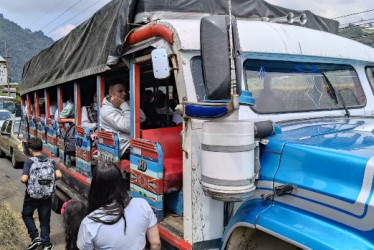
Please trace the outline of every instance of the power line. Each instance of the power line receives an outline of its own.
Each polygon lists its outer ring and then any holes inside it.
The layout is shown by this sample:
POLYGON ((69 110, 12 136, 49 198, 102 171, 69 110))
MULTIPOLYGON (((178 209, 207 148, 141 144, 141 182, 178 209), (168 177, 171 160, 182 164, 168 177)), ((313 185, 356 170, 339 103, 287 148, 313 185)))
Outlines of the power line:
MULTIPOLYGON (((78 21, 75 22, 71 25, 77 25, 82 23, 89 19, 94 13, 91 13, 91 14, 83 18, 78 21)), ((51 36, 54 36, 58 34, 62 34, 63 31, 59 30, 61 31, 58 31, 52 34, 51 36)))
POLYGON ((55 5, 51 8, 40 18, 35 19, 34 22, 29 26, 32 26, 37 23, 49 14, 50 14, 51 11, 55 9, 60 5, 61 5, 62 2, 64 2, 64 0, 62 0, 56 5, 55 5))
MULTIPOLYGON (((93 16, 94 13, 92 13, 88 15, 81 19, 80 19, 77 21, 73 23, 72 24, 72 25, 77 26, 86 21, 93 16)), ((51 35, 52 36, 56 36, 54 35, 62 34, 63 32, 63 30, 58 30, 51 35)))
POLYGON ((86 8, 81 11, 77 14, 66 21, 61 25, 57 26, 53 29, 52 29, 46 33, 47 35, 57 30, 62 27, 66 24, 71 20, 75 18, 92 7, 101 1, 103 0, 98 0, 86 8))
POLYGON ((47 27, 53 23, 59 18, 69 11, 71 9, 81 2, 83 0, 80 0, 73 5, 67 9, 62 13, 54 19, 49 23, 45 25, 45 26, 40 29, 41 30, 42 30, 47 27))
POLYGON ((349 25, 350 24, 363 23, 370 20, 374 20, 374 18, 368 18, 370 19, 366 19, 353 22, 346 23, 339 25, 342 26, 349 25))
POLYGON ((371 10, 367 10, 359 12, 349 14, 340 16, 333 18, 331 19, 337 19, 350 16, 356 15, 369 12, 374 11, 374 9, 369 9, 371 10))

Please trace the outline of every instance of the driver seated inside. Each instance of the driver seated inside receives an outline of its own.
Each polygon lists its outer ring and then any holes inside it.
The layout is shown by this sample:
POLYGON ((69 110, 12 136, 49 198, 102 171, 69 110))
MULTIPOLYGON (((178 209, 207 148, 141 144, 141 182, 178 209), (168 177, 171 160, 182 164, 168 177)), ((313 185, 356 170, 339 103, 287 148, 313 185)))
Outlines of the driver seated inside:
POLYGON ((284 101, 279 96, 275 95, 273 91, 271 82, 269 79, 265 78, 264 87, 262 91, 260 93, 258 99, 256 99, 256 110, 260 112, 276 112, 287 111, 286 106, 284 101))
MULTIPOLYGON (((113 132, 118 135, 119 139, 120 154, 122 158, 129 159, 129 151, 128 151, 131 127, 131 121, 130 123, 131 114, 130 109, 128 87, 123 83, 118 82, 110 85, 109 90, 109 95, 104 98, 100 112, 100 123, 102 131, 113 132)), ((146 119, 145 115, 140 109, 140 123, 144 122, 146 119)))

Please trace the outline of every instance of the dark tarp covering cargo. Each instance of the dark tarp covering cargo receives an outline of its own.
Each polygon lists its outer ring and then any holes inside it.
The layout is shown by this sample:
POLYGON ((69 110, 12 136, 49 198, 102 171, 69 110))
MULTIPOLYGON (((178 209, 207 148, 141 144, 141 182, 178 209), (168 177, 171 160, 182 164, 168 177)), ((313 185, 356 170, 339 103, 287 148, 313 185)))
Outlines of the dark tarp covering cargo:
MULTIPOLYGON (((169 18, 190 18, 197 14, 227 14, 227 0, 180 0, 176 1, 166 0, 113 0, 97 12, 89 19, 76 28, 63 38, 54 43, 51 47, 44 50, 25 64, 21 86, 21 94, 75 80, 87 76, 101 73, 108 70, 110 66, 117 64, 122 52, 122 45, 132 22, 145 23, 156 19, 169 18)), ((264 17, 274 18, 286 16, 288 12, 293 12, 296 16, 302 13, 307 14, 308 22, 304 26, 337 34, 339 22, 313 15, 310 11, 301 12, 288 9, 269 4, 262 0, 232 0, 232 14, 239 18, 249 18, 258 19, 264 17)))

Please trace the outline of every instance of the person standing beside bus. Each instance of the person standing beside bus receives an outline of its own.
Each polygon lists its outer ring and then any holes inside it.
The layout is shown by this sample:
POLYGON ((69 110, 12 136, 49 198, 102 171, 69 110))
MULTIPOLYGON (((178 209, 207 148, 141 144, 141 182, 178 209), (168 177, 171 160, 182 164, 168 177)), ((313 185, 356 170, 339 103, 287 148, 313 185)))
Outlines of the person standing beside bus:
MULTIPOLYGON (((120 152, 121 158, 129 159, 129 152, 126 152, 129 146, 129 140, 130 136, 131 124, 130 120, 131 114, 129 100, 129 95, 127 86, 123 83, 115 83, 110 85, 109 92, 109 96, 104 98, 102 106, 100 110, 100 122, 101 128, 105 131, 117 133, 119 138, 120 148, 120 152)), ((143 112, 140 109, 140 123, 144 122, 146 118, 143 112)))
POLYGON ((112 162, 102 162, 94 169, 92 181, 88 197, 88 214, 83 220, 79 229, 77 243, 78 248, 82 250, 99 250, 103 249, 120 250, 126 249, 133 250, 144 249, 146 245, 146 238, 150 244, 150 249, 155 250, 159 250, 161 246, 156 216, 147 201, 141 198, 129 198, 128 193, 125 188, 121 172, 119 168, 112 162))

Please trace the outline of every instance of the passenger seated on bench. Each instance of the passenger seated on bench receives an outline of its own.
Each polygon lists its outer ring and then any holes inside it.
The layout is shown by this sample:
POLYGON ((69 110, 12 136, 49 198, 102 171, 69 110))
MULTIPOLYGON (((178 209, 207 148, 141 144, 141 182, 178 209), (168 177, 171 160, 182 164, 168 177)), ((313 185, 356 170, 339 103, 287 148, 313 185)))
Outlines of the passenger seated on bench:
POLYGON ((69 98, 66 104, 66 105, 61 112, 58 117, 60 118, 58 119, 64 119, 58 122, 65 123, 71 122, 73 123, 75 122, 74 117, 74 106, 73 97, 71 96, 69 96, 69 98))
MULTIPOLYGON (((109 95, 104 98, 101 110, 100 111, 100 122, 101 128, 105 131, 117 133, 119 140, 120 154, 122 158, 129 159, 129 152, 126 152, 129 146, 130 130, 131 130, 130 117, 131 116, 130 109, 128 87, 123 83, 116 82, 118 83, 111 84, 109 88, 109 95)), ((144 122, 146 119, 145 115, 140 109, 140 123, 144 122)))
POLYGON ((57 105, 56 101, 53 101, 50 105, 49 109, 50 113, 49 111, 50 116, 54 116, 57 109, 57 105))
POLYGON ((162 127, 181 124, 183 120, 182 116, 178 113, 174 112, 170 107, 168 107, 169 100, 167 95, 161 92, 160 91, 157 95, 156 106, 156 111, 161 119, 159 120, 164 120, 161 123, 160 127, 162 127), (169 117, 169 121, 173 121, 169 124, 166 124, 166 118, 167 114, 169 117))
POLYGON ((80 119, 82 120, 81 123, 82 126, 88 128, 92 131, 95 131, 97 127, 97 106, 96 99, 97 101, 97 96, 96 91, 93 96, 93 101, 90 105, 86 106, 83 106, 81 109, 82 118, 80 119))
POLYGON ((153 91, 148 89, 142 94, 140 95, 142 96, 140 100, 141 102, 141 108, 144 112, 147 118, 145 122, 142 125, 142 129, 150 129, 159 127, 158 125, 157 127, 158 118, 158 114, 155 108, 154 99, 154 95, 153 91))

